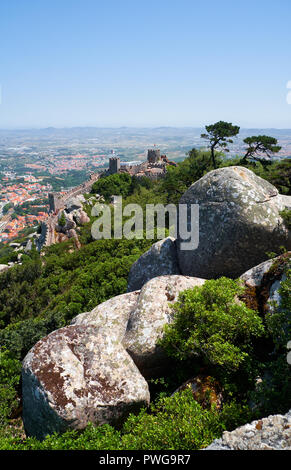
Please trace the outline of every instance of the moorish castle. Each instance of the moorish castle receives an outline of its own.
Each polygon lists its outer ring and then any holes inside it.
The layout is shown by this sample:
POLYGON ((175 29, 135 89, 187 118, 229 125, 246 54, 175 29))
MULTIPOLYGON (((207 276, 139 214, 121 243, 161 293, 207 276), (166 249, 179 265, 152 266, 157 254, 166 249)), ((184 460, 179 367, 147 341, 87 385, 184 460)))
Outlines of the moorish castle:
POLYGON ((156 179, 165 175, 167 166, 174 166, 178 165, 173 161, 169 161, 166 155, 161 155, 159 149, 149 149, 147 155, 147 161, 136 164, 132 164, 129 162, 121 162, 119 157, 115 156, 109 159, 109 168, 107 172, 108 175, 119 173, 127 173, 133 176, 138 177, 142 177, 146 176, 152 179, 156 179))

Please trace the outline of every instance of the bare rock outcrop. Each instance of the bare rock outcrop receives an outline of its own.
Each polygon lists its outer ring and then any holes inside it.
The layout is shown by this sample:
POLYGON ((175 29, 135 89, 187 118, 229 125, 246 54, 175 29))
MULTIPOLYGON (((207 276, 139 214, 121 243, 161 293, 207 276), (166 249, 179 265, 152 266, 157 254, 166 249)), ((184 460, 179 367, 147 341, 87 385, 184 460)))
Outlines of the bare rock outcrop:
POLYGON ((65 211, 63 211, 59 213, 58 218, 58 223, 56 226, 56 231, 65 234, 67 234, 68 231, 76 228, 76 224, 74 220, 73 221, 73 216, 72 214, 65 211), (64 220, 63 225, 61 222, 61 218, 64 217, 64 220))
POLYGON ((209 446, 204 450, 291 450, 291 409, 286 415, 272 415, 252 422, 238 428, 231 432, 225 431, 221 439, 217 439, 209 446))
POLYGON ((287 252, 273 259, 269 259, 250 269, 241 275, 240 278, 243 282, 245 286, 245 293, 243 299, 248 306, 256 310, 260 310, 262 314, 273 311, 275 307, 280 309, 281 299, 279 291, 281 286, 282 281, 286 280, 286 270, 291 267, 291 252, 287 252))
POLYGON ((150 396, 147 384, 132 360, 123 347, 107 330, 103 330, 92 325, 74 325, 57 330, 41 340, 32 348, 23 361, 22 379, 23 387, 23 417, 25 429, 28 435, 42 439, 48 434, 55 432, 63 432, 68 429, 82 429, 90 422, 100 425, 106 423, 116 424, 123 420, 129 413, 149 403, 150 396))
MULTIPOLYGON (((190 187, 180 200, 180 204, 187 204, 188 208, 192 204, 199 204, 199 245, 197 249, 188 251, 180 249, 182 240, 179 236, 177 241, 179 265, 182 274, 210 279, 225 276, 233 278, 237 277, 250 268, 259 264, 267 259, 266 251, 277 251, 281 245, 291 250, 291 232, 285 225, 279 212, 287 206, 286 197, 281 196, 276 188, 265 180, 257 176, 251 171, 243 167, 235 166, 214 170, 208 173, 190 187)), ((190 230, 190 220, 187 221, 189 232, 190 230)))
POLYGON ((90 222, 90 219, 86 212, 84 210, 80 209, 81 210, 75 211, 74 216, 75 219, 77 224, 79 225, 83 225, 90 222))
POLYGON ((82 195, 79 195, 75 197, 72 197, 68 200, 67 201, 65 205, 66 209, 67 212, 71 212, 78 209, 82 209, 83 205, 82 202, 84 202, 82 198, 79 197, 82 195))

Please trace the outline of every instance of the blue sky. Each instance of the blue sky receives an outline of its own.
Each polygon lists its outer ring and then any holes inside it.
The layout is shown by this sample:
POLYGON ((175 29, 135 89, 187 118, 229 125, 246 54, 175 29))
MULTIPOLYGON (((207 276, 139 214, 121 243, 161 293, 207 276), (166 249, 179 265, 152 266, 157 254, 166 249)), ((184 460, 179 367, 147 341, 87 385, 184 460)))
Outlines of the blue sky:
POLYGON ((2 92, 0 108, 0 128, 94 126, 201 126, 220 120, 230 121, 244 127, 264 127, 291 128, 291 105, 287 103, 287 82, 291 80, 291 0, 235 0, 154 0, 2 0, 0 4, 0 81, 2 92))

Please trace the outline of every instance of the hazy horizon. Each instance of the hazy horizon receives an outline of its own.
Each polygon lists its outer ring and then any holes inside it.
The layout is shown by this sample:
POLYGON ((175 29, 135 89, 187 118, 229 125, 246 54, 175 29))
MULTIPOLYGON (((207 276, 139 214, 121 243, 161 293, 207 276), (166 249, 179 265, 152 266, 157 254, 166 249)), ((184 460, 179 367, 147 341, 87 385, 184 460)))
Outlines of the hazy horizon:
MULTIPOLYGON (((69 126, 55 126, 50 126, 36 127, 9 127, 5 128, 0 126, 0 131, 21 131, 56 130, 84 129, 133 129, 192 129, 197 130, 204 129, 205 126, 177 126, 179 125, 165 126, 161 125, 157 126, 152 125, 144 126, 116 126, 92 126, 79 125, 69 126)), ((291 123, 289 127, 263 127, 259 126, 253 127, 240 127, 240 130, 262 130, 291 131, 291 123)), ((237 121, 233 120, 232 123, 238 125, 237 121)))

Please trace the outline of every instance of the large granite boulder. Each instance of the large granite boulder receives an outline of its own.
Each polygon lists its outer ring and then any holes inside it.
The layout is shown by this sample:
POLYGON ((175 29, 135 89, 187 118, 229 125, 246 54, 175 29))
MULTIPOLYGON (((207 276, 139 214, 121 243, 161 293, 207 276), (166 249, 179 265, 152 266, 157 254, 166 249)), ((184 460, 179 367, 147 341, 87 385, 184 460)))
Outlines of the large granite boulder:
POLYGON ((162 276, 152 279, 145 284, 140 292, 135 310, 130 315, 126 332, 122 343, 142 373, 147 378, 152 377, 164 371, 169 359, 158 345, 158 341, 163 337, 164 326, 172 321, 173 315, 171 306, 177 301, 179 293, 184 290, 203 285, 204 279, 177 275, 170 276, 162 276))
MULTIPOLYGON (((287 198, 279 195, 277 189, 265 180, 257 176, 251 171, 243 167, 233 166, 211 171, 193 184, 181 198, 180 204, 187 204, 189 213, 191 204, 199 204, 199 247, 193 250, 181 250, 181 239, 180 235, 177 242, 179 264, 182 274, 210 279, 225 276, 233 278, 237 277, 247 270, 267 259, 267 252, 276 251, 281 245, 291 250, 291 232, 285 225, 279 212, 287 206, 287 198)), ((191 222, 189 217, 187 223, 190 232, 191 222)))
POLYGON ((271 415, 262 419, 254 421, 238 428, 231 432, 225 431, 221 439, 217 439, 209 446, 204 450, 291 450, 291 409, 286 415, 271 415))
POLYGON ((97 328, 93 325, 74 325, 57 330, 38 342, 27 355, 23 362, 22 378, 23 394, 23 416, 24 424, 27 435, 42 439, 48 434, 55 432, 63 432, 68 429, 82 429, 90 422, 100 425, 104 423, 118 424, 131 412, 149 403, 149 394, 148 385, 123 347, 115 338, 110 336, 110 331, 97 328))
POLYGON ((99 328, 106 328, 110 334, 111 337, 117 340, 122 341, 124 337, 129 319, 134 312, 137 306, 139 294, 139 290, 114 297, 100 304, 90 312, 80 314, 72 320, 71 324, 80 325, 93 325, 99 328))
POLYGON ((141 256, 132 266, 129 274, 128 283, 128 292, 138 290, 148 281, 153 278, 164 275, 171 275, 180 274, 180 270, 178 264, 175 240, 173 237, 168 237, 153 244, 150 249, 141 256))

